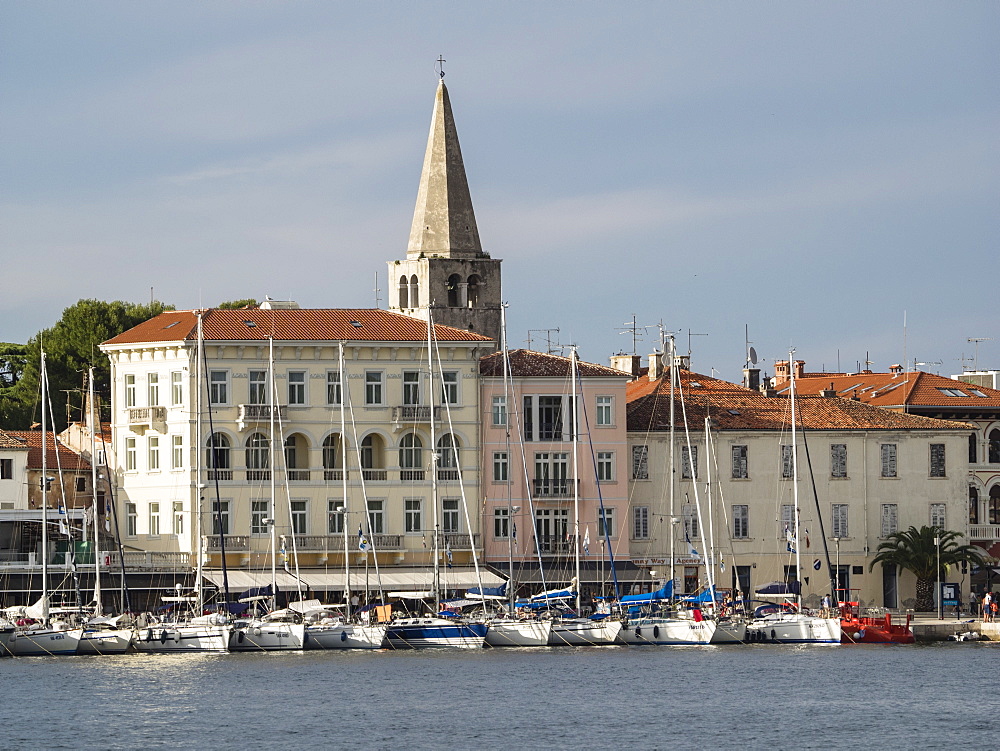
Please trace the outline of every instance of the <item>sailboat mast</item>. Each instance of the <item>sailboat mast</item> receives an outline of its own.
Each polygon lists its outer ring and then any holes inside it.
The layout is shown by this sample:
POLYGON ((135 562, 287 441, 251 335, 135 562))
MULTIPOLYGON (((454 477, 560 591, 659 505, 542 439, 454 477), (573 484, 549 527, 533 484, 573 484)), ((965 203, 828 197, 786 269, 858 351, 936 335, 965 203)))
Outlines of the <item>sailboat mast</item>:
POLYGON ((581 568, 580 553, 580 510, 578 452, 579 438, 576 384, 577 386, 577 349, 573 346, 571 362, 571 375, 572 381, 570 417, 573 434, 573 456, 572 473, 574 492, 574 550, 576 586, 576 613, 580 613, 581 606, 580 579, 581 568))
MULTIPOLYGON (((505 455, 510 462, 511 452, 511 431, 510 427, 512 399, 511 376, 509 367, 506 322, 506 306, 501 303, 501 348, 503 355, 503 371, 505 415, 505 455)), ((510 614, 514 613, 516 601, 516 594, 513 582, 513 535, 516 528, 514 519, 512 495, 512 475, 509 465, 506 475, 508 559, 508 595, 510 614)))
POLYGON ((800 534, 798 488, 797 448, 796 419, 796 401, 794 368, 792 358, 795 350, 790 350, 789 355, 790 392, 791 406, 791 453, 792 463, 794 532, 793 537, 795 549, 795 579, 798 585, 798 591, 796 597, 798 607, 801 611, 802 595, 800 551, 800 534))
POLYGON ((41 351, 41 457, 42 527, 41 536, 42 558, 42 623, 47 627, 49 620, 48 585, 48 536, 47 529, 48 521, 47 516, 48 498, 47 457, 46 439, 47 429, 46 410, 48 386, 45 351, 41 351))
POLYGON ((674 335, 670 334, 668 338, 668 374, 670 379, 669 392, 669 457, 668 461, 669 531, 670 579, 673 590, 676 579, 676 534, 674 522, 676 517, 675 502, 675 455, 676 451, 675 442, 676 433, 675 428, 675 396, 676 364, 674 335))
MULTIPOLYGON (((201 615, 204 610, 204 600, 202 583, 204 566, 202 535, 202 492, 201 453, 203 445, 202 420, 202 368, 203 342, 202 313, 197 311, 197 347, 195 361, 196 376, 195 381, 196 386, 195 409, 196 413, 195 432, 195 465, 194 470, 195 482, 193 502, 194 508, 194 543, 196 547, 196 564, 195 591, 197 614, 201 615)), ((213 440, 211 451, 214 465, 215 446, 213 440)))
POLYGON ((349 545, 347 515, 347 459, 345 401, 345 385, 347 381, 344 370, 344 342, 340 341, 338 351, 338 374, 340 394, 340 436, 342 487, 343 500, 341 505, 342 513, 342 527, 344 539, 344 564, 345 584, 344 588, 345 608, 347 619, 351 617, 351 604, 349 552, 349 545))
POLYGON ((439 538, 440 530, 439 525, 438 492, 436 466, 435 436, 434 394, 432 335, 432 311, 429 306, 428 311, 427 338, 428 350, 428 394, 431 450, 431 479, 433 519, 433 591, 435 602, 435 613, 440 612, 440 583, 439 538))
POLYGON ((95 617, 103 616, 101 585, 100 538, 100 530, 97 487, 96 437, 97 423, 95 416, 94 372, 92 366, 88 370, 88 396, 89 406, 87 418, 89 425, 91 444, 91 480, 92 494, 94 559, 95 571, 94 587, 95 617))
POLYGON ((277 609, 276 560, 277 556, 276 541, 276 524, 275 453, 275 392, 273 336, 269 336, 268 378, 269 436, 269 473, 270 505, 269 509, 270 523, 271 569, 271 587, 272 609, 277 609))

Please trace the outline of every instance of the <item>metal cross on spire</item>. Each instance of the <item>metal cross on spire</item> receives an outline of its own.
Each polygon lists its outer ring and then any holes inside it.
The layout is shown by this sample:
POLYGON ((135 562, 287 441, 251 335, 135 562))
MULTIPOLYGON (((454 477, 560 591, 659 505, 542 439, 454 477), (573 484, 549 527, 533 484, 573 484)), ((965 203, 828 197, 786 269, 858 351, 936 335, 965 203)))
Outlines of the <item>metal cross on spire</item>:
POLYGON ((439 55, 439 57, 436 62, 437 63, 436 68, 441 79, 445 77, 443 66, 446 61, 443 57, 443 55, 439 55))

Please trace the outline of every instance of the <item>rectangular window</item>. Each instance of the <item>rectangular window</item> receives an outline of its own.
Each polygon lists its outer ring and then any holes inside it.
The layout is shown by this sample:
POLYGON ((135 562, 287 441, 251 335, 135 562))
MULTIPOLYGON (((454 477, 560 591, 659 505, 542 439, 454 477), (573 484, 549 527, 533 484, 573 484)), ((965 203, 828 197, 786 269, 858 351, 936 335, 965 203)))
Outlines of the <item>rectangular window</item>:
POLYGON ((649 507, 643 506, 638 506, 633 508, 633 539, 640 540, 644 540, 649 539, 649 507))
POLYGON ((420 371, 403 371, 402 375, 403 385, 403 405, 418 405, 421 403, 420 392, 420 371))
POLYGON ((337 534, 343 535, 344 531, 345 514, 344 511, 344 504, 342 500, 332 499, 328 501, 328 534, 334 535, 337 534))
POLYGON ((523 426, 523 441, 534 441, 534 423, 533 400, 533 396, 523 396, 522 422, 523 426))
POLYGON ((126 470, 129 471, 133 471, 137 470, 137 461, 136 438, 125 438, 126 470))
POLYGON ((682 479, 698 479, 698 446, 682 446, 682 479))
POLYGON ((785 479, 793 479, 793 466, 792 445, 780 445, 781 455, 781 476, 785 479))
POLYGON ((268 534, 269 528, 267 523, 269 502, 265 500, 255 500, 251 502, 251 534, 259 536, 268 534))
POLYGON ((213 534, 218 535, 223 535, 230 534, 230 524, 229 519, 230 503, 227 499, 222 501, 213 502, 212 507, 212 524, 213 534))
POLYGON ((160 534, 160 510, 158 502, 149 502, 149 518, 148 535, 152 537, 159 536, 160 534))
POLYGON ((634 445, 632 448, 632 479, 648 479, 648 446, 644 445, 634 445))
POLYGON ((250 370, 248 379, 249 387, 248 400, 250 404, 259 405, 263 405, 268 403, 268 395, 267 370, 250 370))
POLYGON ((172 469, 179 469, 183 467, 183 437, 179 435, 172 436, 172 469))
POLYGON ((404 499, 404 528, 406 533, 419 533, 423 530, 422 521, 422 499, 404 499))
POLYGON ((733 537, 736 539, 745 539, 749 538, 749 505, 736 504, 732 506, 733 520, 733 537))
POLYGON ((832 504, 832 536, 836 538, 845 538, 849 537, 848 515, 849 509, 849 504, 832 504))
POLYGON ((442 530, 446 533, 457 533, 461 531, 460 502, 460 498, 446 498, 442 500, 442 530))
POLYGON ((847 478, 847 448, 846 444, 831 444, 830 449, 831 477, 836 478, 847 478))
POLYGON ((157 373, 149 373, 147 376, 148 398, 148 406, 159 406, 159 379, 157 373))
POLYGON ((930 446, 930 477, 946 477, 945 450, 945 444, 937 443, 932 443, 930 446))
POLYGON ((136 537, 138 533, 137 528, 137 517, 138 517, 136 504, 132 502, 128 502, 125 504, 126 514, 126 535, 129 537, 136 537))
POLYGON ((748 479, 748 447, 745 445, 734 445, 732 448, 732 479, 748 479))
POLYGON ((699 537, 699 530, 697 510, 694 505, 689 503, 684 506, 682 515, 684 532, 687 539, 692 540, 699 537))
POLYGON ((290 502, 292 529, 293 533, 299 535, 304 535, 308 534, 307 527, 308 513, 306 500, 293 500, 290 502))
POLYGON ((897 477, 897 444, 881 444, 881 477, 886 478, 893 478, 897 477))
POLYGON ((508 479, 508 455, 506 451, 493 453, 493 482, 506 482, 508 479))
POLYGON ((505 507, 494 508, 493 518, 494 522, 494 539, 506 539, 509 537, 510 527, 509 509, 505 507))
POLYGON ((459 402, 459 373, 456 371, 442 371, 442 404, 457 405, 459 402))
POLYGON ((942 503, 930 503, 930 526, 943 530, 947 530, 946 519, 946 504, 942 503))
POLYGON ((535 466, 534 493, 539 496, 566 496, 570 494, 570 483, 568 479, 568 453, 558 452, 541 452, 535 454, 535 466))
POLYGON ((150 471, 159 470, 160 466, 159 455, 159 437, 155 436, 150 436, 148 439, 148 468, 150 471))
POLYGON ((492 396, 492 424, 495 426, 505 426, 508 424, 507 403, 507 396, 492 396))
POLYGON ((385 501, 382 499, 368 499, 367 503, 367 507, 369 522, 369 529, 372 534, 384 534, 385 530, 385 513, 384 509, 385 501))
POLYGON ((598 396, 596 403, 596 422, 597 426, 609 426, 613 425, 613 397, 609 396, 598 396))
POLYGON ((365 371, 365 383, 366 387, 365 396, 365 403, 368 405, 383 405, 383 373, 380 371, 365 371))
POLYGON ((615 509, 606 507, 598 510, 598 525, 597 530, 599 539, 610 538, 615 537, 615 526, 614 522, 615 514, 615 509))
POLYGON ((171 405, 176 406, 183 404, 183 373, 179 371, 171 372, 171 405))
POLYGON ((184 521, 183 502, 173 502, 173 510, 172 531, 173 535, 180 537, 184 535, 184 521))
POLYGON ((0 459, 0 479, 8 480, 13 479, 13 459, 0 459))
POLYGON ((340 371, 327 371, 326 401, 328 405, 338 405, 342 404, 342 387, 340 371))
POLYGON ((537 398, 538 404, 538 441, 558 441, 563 440, 563 396, 540 396, 537 398))
POLYGON ((214 405, 226 405, 229 401, 229 382, 228 371, 222 370, 215 370, 209 372, 210 395, 210 402, 214 405))
POLYGON ((128 374, 124 376, 125 382, 125 407, 132 407, 136 406, 136 382, 134 374, 128 374))
POLYGON ((898 532, 898 505, 894 503, 881 504, 881 537, 886 538, 898 532))
POLYGON ((288 381, 287 387, 288 391, 288 405, 302 406, 307 404, 306 393, 307 373, 304 371, 289 371, 287 375, 288 381))
POLYGON ((81 493, 86 492, 86 477, 75 477, 75 489, 77 493, 81 493))
POLYGON ((597 452, 596 457, 597 479, 602 482, 609 482, 614 480, 614 452, 597 452))
POLYGON ((790 541, 794 536, 795 532, 794 505, 790 504, 783 504, 781 507, 781 516, 778 534, 779 539, 785 539, 790 541))

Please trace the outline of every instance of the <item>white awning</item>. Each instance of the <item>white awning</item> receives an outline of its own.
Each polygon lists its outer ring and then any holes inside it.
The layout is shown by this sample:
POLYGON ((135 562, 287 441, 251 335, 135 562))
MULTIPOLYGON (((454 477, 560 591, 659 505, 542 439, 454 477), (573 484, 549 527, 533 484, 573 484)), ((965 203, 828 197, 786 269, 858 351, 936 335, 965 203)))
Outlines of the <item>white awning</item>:
MULTIPOLYGON (((381 567, 377 577, 374 567, 368 568, 367 577, 364 570, 351 570, 350 575, 350 589, 360 591, 366 587, 370 590, 378 589, 380 583, 383 590, 415 591, 429 589, 433 583, 433 573, 426 569, 387 566, 381 567)), ((474 567, 454 567, 441 570, 440 577, 442 589, 457 590, 480 586, 493 587, 503 584, 506 579, 482 567, 478 580, 474 567)), ((333 572, 327 569, 315 569, 301 568, 299 574, 302 584, 313 590, 324 591, 344 590, 345 572, 333 572)), ((271 576, 269 571, 229 570, 228 575, 230 592, 270 586, 271 576)), ((293 591, 299 586, 295 576, 280 570, 277 575, 277 584, 280 591, 293 591)), ((213 569, 204 571, 204 577, 220 587, 223 583, 222 570, 213 569)))

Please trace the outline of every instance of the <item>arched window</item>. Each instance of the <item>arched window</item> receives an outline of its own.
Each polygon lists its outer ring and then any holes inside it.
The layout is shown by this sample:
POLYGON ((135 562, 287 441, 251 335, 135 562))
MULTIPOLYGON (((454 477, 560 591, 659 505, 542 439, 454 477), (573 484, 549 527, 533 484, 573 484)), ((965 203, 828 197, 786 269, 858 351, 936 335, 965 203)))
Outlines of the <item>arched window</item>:
POLYGON ((969 460, 970 464, 975 464, 978 460, 978 434, 974 432, 969 437, 969 460))
POLYGON ((342 468, 342 451, 340 443, 340 436, 337 434, 331 434, 324 439, 322 449, 323 465, 325 469, 337 469, 342 468))
POLYGON ((248 438, 245 451, 246 459, 246 466, 248 470, 264 470, 269 468, 269 441, 265 435, 258 433, 254 433, 248 438))
POLYGON ((969 524, 979 524, 979 495, 977 489, 971 485, 969 488, 969 524))
POLYGON ((231 459, 231 443, 228 437, 222 433, 213 433, 206 442, 206 462, 210 480, 232 480, 231 459))
POLYGON ((996 484, 990 489, 988 514, 989 516, 989 524, 1000 524, 1000 484, 996 484))
POLYGON ((411 308, 416 308, 420 307, 419 283, 416 275, 412 275, 410 279, 410 289, 409 287, 410 305, 411 308))
POLYGON ((994 464, 1000 463, 1000 429, 993 429, 989 435, 988 458, 989 463, 994 464))
POLYGON ((303 436, 296 433, 287 437, 284 443, 284 451, 285 465, 287 469, 308 468, 308 444, 303 436))
POLYGON ((404 275, 400 277, 398 285, 399 297, 399 308, 404 309, 409 307, 408 302, 409 297, 408 294, 408 284, 407 277, 404 275))
POLYGON ((467 303, 468 307, 473 308, 478 307, 480 293, 482 285, 481 278, 477 275, 472 275, 468 278, 467 295, 467 303))
POLYGON ((387 480, 384 456, 384 445, 381 437, 375 434, 367 435, 362 441, 360 448, 362 473, 365 480, 387 480))
POLYGON ((447 283, 448 301, 448 307, 460 307, 459 296, 459 290, 461 283, 461 277, 457 274, 453 274, 449 276, 447 283))
POLYGON ((400 443, 399 456, 399 463, 401 468, 408 469, 417 469, 422 468, 423 464, 422 459, 422 441, 416 434, 410 433, 403 437, 400 443))
POLYGON ((437 441, 437 463, 439 468, 458 469, 459 465, 459 458, 460 442, 451 434, 445 434, 437 441))

